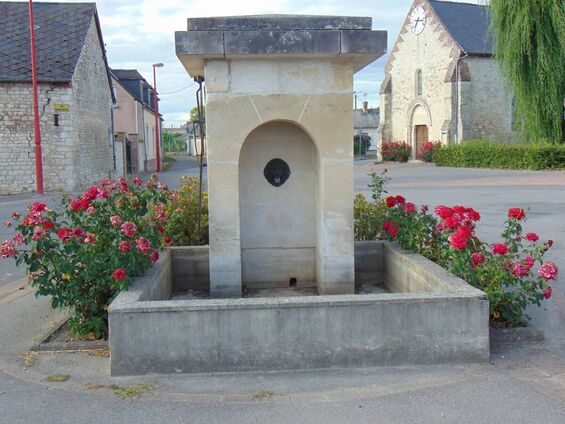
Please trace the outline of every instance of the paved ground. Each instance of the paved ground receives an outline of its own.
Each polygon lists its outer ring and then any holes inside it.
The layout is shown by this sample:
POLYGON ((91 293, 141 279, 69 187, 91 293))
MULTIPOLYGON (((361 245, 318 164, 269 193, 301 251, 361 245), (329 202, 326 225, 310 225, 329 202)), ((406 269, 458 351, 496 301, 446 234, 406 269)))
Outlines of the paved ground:
MULTIPOLYGON (((345 370, 202 375, 148 376, 133 378, 110 378, 108 368, 108 358, 79 352, 35 355, 22 355, 62 318, 60 313, 51 311, 47 299, 37 299, 16 280, 23 275, 2 260, 0 269, 0 423, 121 423, 128 422, 151 423, 292 423, 297 422, 320 423, 565 423, 565 278, 554 284, 554 297, 541 308, 532 309, 533 326, 544 331, 546 342, 524 342, 500 346, 493 350, 490 364, 453 365, 420 367, 391 367, 345 370), (111 384, 128 385, 135 383, 156 383, 155 389, 141 395, 139 399, 120 399, 104 386, 111 384), (69 382, 48 384, 46 377, 54 374, 70 374, 69 382)), ((440 204, 462 204, 475 207, 483 215, 478 232, 488 240, 495 240, 509 206, 530 207, 527 228, 555 241, 550 257, 565 271, 565 172, 525 172, 455 169, 413 164, 388 166, 392 180, 388 187, 391 194, 402 194, 415 203, 440 204)), ((196 175, 195 162, 180 161, 160 178, 173 187, 181 174, 196 175)), ((22 210, 34 196, 0 198, 0 217, 6 217, 12 209, 22 210)), ((367 192, 369 161, 355 161, 357 192, 367 192)), ((0 230, 0 239, 10 234, 5 230, 0 230)), ((56 202, 58 195, 42 197, 56 202)))

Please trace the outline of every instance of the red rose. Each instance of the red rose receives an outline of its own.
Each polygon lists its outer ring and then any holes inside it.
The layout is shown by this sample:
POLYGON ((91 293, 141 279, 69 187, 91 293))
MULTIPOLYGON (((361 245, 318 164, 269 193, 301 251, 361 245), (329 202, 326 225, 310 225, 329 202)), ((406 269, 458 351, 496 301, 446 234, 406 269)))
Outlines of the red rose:
POLYGON ((119 282, 124 281, 127 275, 125 270, 123 268, 119 268, 115 270, 112 275, 115 280, 119 282))
POLYGON ((476 252, 471 255, 471 259, 474 266, 477 266, 482 264, 485 262, 485 258, 484 254, 480 253, 481 252, 476 252))
POLYGON ((167 237, 169 236, 163 238, 163 244, 166 246, 170 245, 172 242, 172 241, 171 237, 167 237))
POLYGON ((42 226, 45 230, 49 230, 53 229, 55 225, 52 221, 48 220, 44 220, 46 221, 43 221, 42 226))
POLYGON ((31 205, 31 211, 36 212, 42 212, 47 210, 47 206, 45 203, 41 202, 37 202, 31 205))
POLYGON ((407 202, 404 207, 404 209, 405 213, 410 214, 416 212, 416 207, 414 203, 408 202, 407 202))
POLYGON ((539 240, 539 236, 535 233, 527 233, 525 237, 528 240, 534 242, 539 240))
POLYGON ((530 256, 526 256, 525 260, 524 258, 524 263, 528 270, 532 268, 535 262, 533 258, 530 256))
POLYGON ((524 217, 525 219, 525 212, 523 209, 519 208, 510 208, 508 212, 508 218, 516 219, 517 220, 522 220, 524 217))
POLYGON ((159 225, 155 227, 158 232, 162 234, 163 234, 165 230, 164 230, 163 226, 159 225))
POLYGON ((390 208, 394 207, 396 204, 396 198, 393 196, 389 196, 385 199, 387 207, 390 208))
POLYGON ((498 244, 494 244, 492 247, 492 251, 494 254, 503 255, 507 254, 509 250, 507 246, 503 244, 499 243, 498 244))
POLYGON ((89 244, 93 245, 96 243, 96 239, 94 235, 89 233, 85 236, 84 241, 85 244, 89 244))
POLYGON ((453 209, 443 205, 438 206, 434 208, 435 213, 443 219, 446 219, 452 216, 454 212, 453 209))
POLYGON ((90 201, 97 199, 102 193, 102 190, 95 186, 92 186, 87 189, 85 193, 83 194, 82 199, 90 201))
POLYGON ((553 287, 549 286, 543 291, 543 296, 546 300, 550 298, 552 294, 552 288, 553 287))
POLYGON ((391 224, 388 230, 389 233, 392 238, 396 238, 396 237, 398 233, 398 227, 396 225, 392 224, 391 224))
POLYGON ((72 237, 77 238, 81 238, 85 236, 86 234, 86 233, 83 229, 79 228, 75 228, 77 229, 72 230, 72 237))
POLYGON ((405 202, 405 198, 403 196, 399 195, 395 196, 395 198, 396 202, 400 204, 404 204, 405 202))
POLYGON ((467 246, 467 238, 463 236, 458 232, 454 232, 454 233, 450 235, 448 239, 450 243, 451 246, 457 250, 462 250, 466 248, 467 246))
POLYGON ((143 183, 142 179, 138 177, 134 177, 132 181, 133 184, 139 187, 140 187, 144 184, 143 183))
POLYGON ((119 226, 122 222, 122 220, 120 216, 118 215, 114 215, 110 217, 110 219, 111 225, 115 227, 119 226))
POLYGON ((65 242, 71 239, 72 237, 72 230, 68 228, 64 227, 60 229, 57 234, 58 238, 65 242))
POLYGON ((36 225, 40 223, 42 219, 42 215, 41 212, 37 212, 31 211, 25 218, 22 224, 25 225, 36 225))
POLYGON ((460 224, 460 220, 454 216, 449 216, 451 217, 446 218, 444 222, 445 227, 450 228, 455 228, 460 224))
POLYGON ((465 212, 468 218, 474 221, 479 221, 480 219, 481 218, 479 213, 475 210, 471 208, 468 208, 465 212))
POLYGON ((71 210, 75 212, 87 209, 90 205, 90 201, 87 199, 75 199, 70 203, 69 207, 71 210))
POLYGON ((14 219, 19 219, 21 215, 20 214, 19 212, 15 211, 14 210, 11 214, 11 217, 14 219))
POLYGON ((122 252, 126 253, 130 251, 132 247, 130 243, 127 241, 123 241, 119 243, 118 249, 122 252))
POLYGON ((158 251, 154 250, 150 255, 149 257, 152 263, 153 263, 157 262, 159 258, 159 254, 158 251))
POLYGON ((383 229, 388 231, 388 230, 391 226, 392 224, 393 226, 393 222, 389 220, 388 220, 383 223, 383 229))

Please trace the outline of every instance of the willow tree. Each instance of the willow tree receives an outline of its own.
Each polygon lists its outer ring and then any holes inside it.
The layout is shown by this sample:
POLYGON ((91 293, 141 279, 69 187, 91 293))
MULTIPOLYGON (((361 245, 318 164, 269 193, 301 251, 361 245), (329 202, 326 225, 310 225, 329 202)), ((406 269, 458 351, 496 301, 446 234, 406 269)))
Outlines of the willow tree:
POLYGON ((524 138, 531 143, 544 140, 557 143, 563 141, 563 103, 565 96, 565 0, 490 0, 491 30, 494 43, 494 57, 499 63, 507 81, 508 89, 513 92, 516 117, 521 121, 524 138))

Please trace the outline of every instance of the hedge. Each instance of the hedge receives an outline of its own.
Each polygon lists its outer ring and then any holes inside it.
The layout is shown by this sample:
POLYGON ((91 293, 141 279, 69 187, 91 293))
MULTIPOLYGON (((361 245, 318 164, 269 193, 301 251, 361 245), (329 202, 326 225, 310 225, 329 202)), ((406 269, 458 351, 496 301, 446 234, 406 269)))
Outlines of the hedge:
POLYGON ((462 144, 444 147, 434 152, 433 161, 439 166, 509 169, 531 169, 536 170, 565 168, 565 145, 535 144, 530 145, 516 144, 499 144, 475 141, 470 141, 462 144))

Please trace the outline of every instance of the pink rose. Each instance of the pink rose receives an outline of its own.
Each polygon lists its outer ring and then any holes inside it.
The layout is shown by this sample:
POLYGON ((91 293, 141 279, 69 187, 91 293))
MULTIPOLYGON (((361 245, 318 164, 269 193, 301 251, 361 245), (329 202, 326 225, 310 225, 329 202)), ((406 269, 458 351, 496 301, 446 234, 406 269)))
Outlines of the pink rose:
POLYGON ((120 282, 124 281, 127 275, 125 269, 121 268, 119 268, 114 271, 112 275, 115 280, 119 282, 120 282))
POLYGON ((543 291, 543 296, 546 300, 550 298, 552 294, 552 288, 553 287, 549 286, 543 291))
POLYGON ((25 218, 23 222, 23 225, 36 225, 42 221, 42 214, 41 212, 37 212, 31 211, 25 218))
POLYGON ((93 215, 95 212, 96 211, 94 207, 92 206, 91 206, 86 209, 86 213, 89 215, 93 215))
POLYGON ((159 255, 158 251, 154 250, 150 255, 149 257, 152 263, 156 263, 157 262, 159 258, 159 255))
POLYGON ((136 246, 137 250, 143 253, 147 253, 151 248, 151 244, 150 241, 143 237, 139 237, 136 241, 136 246))
POLYGON ((416 212, 416 207, 414 203, 408 202, 407 202, 404 207, 404 209, 405 213, 410 214, 416 212))
POLYGON ((0 257, 5 258, 13 257, 14 256, 18 253, 14 245, 11 241, 6 240, 0 244, 0 257))
POLYGON ((93 245, 96 243, 96 239, 94 235, 90 233, 89 233, 85 236, 84 241, 84 243, 87 244, 93 245))
POLYGON ((35 228, 34 226, 32 240, 39 240, 45 237, 46 233, 45 229, 43 227, 37 226, 35 228))
POLYGON ((118 249, 122 252, 126 253, 130 251, 132 247, 130 243, 127 241, 123 241, 119 243, 118 249))
POLYGON ((15 245, 21 245, 25 243, 25 240, 22 234, 18 232, 18 233, 15 234, 13 238, 13 241, 15 245))
POLYGON ((477 266, 483 264, 485 261, 485 257, 483 253, 478 252, 471 254, 471 259, 474 266, 477 266))
POLYGON ((111 225, 114 227, 118 227, 122 222, 122 220, 120 216, 118 215, 113 215, 115 216, 111 216, 110 219, 111 225))
POLYGON ((555 280, 557 276, 558 272, 558 268, 556 264, 552 262, 548 261, 541 266, 541 267, 538 271, 538 272, 543 279, 548 280, 555 280))
POLYGON ((128 237, 132 237, 136 234, 137 230, 137 228, 135 224, 131 222, 127 221, 128 222, 123 223, 121 227, 121 231, 128 237))

